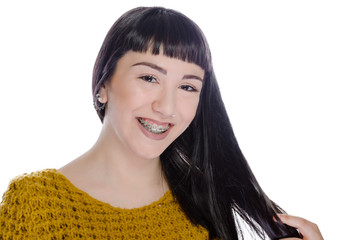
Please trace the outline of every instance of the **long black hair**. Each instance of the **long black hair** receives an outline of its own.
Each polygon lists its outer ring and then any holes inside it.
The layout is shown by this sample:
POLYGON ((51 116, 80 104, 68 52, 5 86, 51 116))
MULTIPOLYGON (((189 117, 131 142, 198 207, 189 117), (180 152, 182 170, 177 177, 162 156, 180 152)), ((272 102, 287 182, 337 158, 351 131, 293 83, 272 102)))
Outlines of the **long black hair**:
MULTIPOLYGON (((238 145, 222 99, 212 65, 211 55, 207 41, 199 27, 191 20, 181 13, 173 10, 159 7, 141 7, 130 10, 119 18, 110 29, 101 48, 94 67, 93 78, 93 97, 96 102, 96 95, 104 84, 109 81, 114 73, 118 60, 128 51, 144 52, 151 50, 154 55, 159 54, 161 48, 166 56, 197 64, 205 70, 205 77, 195 118, 185 132, 181 135, 161 154, 160 158, 163 171, 173 194, 190 220, 197 225, 201 225, 209 231, 210 239, 217 238, 228 240, 238 239, 238 231, 242 229, 237 226, 236 216, 241 217, 264 240, 266 235, 272 239, 293 236, 299 237, 298 232, 293 228, 281 223, 276 214, 285 212, 268 198, 259 185, 238 145)), ((105 109, 96 109, 102 122, 105 115, 105 109)))

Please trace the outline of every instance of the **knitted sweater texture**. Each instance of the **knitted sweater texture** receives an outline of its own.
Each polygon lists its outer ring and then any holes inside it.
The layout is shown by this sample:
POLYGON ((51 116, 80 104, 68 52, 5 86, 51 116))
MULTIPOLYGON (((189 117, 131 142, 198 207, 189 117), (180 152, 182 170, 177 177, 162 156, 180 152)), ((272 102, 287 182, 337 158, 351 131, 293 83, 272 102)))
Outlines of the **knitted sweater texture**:
POLYGON ((143 207, 132 209, 125 209, 117 208, 93 198, 73 185, 67 178, 55 169, 49 169, 29 174, 25 174, 12 180, 8 189, 4 194, 0 207, 0 240, 17 239, 209 239, 207 230, 200 226, 195 226, 189 221, 176 200, 169 190, 160 200, 143 207))

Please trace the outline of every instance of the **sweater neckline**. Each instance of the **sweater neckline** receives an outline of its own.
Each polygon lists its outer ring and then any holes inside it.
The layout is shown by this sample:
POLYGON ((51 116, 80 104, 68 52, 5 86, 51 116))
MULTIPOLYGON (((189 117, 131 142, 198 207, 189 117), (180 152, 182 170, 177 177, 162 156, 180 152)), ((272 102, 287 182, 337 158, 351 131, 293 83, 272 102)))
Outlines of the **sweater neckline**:
POLYGON ((46 170, 53 173, 53 174, 58 176, 66 185, 71 191, 75 192, 84 196, 89 202, 94 204, 103 206, 105 208, 116 211, 131 212, 142 212, 148 209, 158 208, 171 203, 175 201, 175 200, 171 192, 171 190, 167 190, 162 197, 155 201, 149 204, 140 207, 128 209, 126 208, 116 207, 110 204, 97 199, 91 196, 91 195, 75 186, 69 179, 58 170, 56 169, 48 169, 46 170))

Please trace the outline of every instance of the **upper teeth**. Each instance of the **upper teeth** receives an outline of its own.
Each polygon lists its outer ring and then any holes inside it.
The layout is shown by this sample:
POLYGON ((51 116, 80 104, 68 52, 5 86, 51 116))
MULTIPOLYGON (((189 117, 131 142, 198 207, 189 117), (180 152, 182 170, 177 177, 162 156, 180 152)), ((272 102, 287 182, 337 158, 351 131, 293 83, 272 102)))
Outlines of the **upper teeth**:
POLYGON ((138 118, 139 122, 149 131, 157 134, 162 133, 168 130, 170 126, 169 124, 166 126, 158 126, 158 125, 154 123, 152 124, 148 122, 148 121, 141 118, 138 118))

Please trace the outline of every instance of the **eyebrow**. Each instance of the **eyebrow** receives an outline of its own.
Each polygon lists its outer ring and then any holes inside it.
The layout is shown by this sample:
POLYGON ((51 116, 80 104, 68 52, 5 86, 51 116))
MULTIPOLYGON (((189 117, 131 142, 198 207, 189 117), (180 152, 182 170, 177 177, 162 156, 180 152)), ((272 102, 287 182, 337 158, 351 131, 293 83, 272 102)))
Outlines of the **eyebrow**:
MULTIPOLYGON (((147 66, 160 72, 165 75, 167 75, 167 70, 155 64, 148 62, 140 62, 133 65, 131 66, 138 66, 140 65, 147 66)), ((200 81, 203 82, 203 79, 201 77, 194 75, 188 74, 183 76, 183 79, 195 79, 200 81)))

